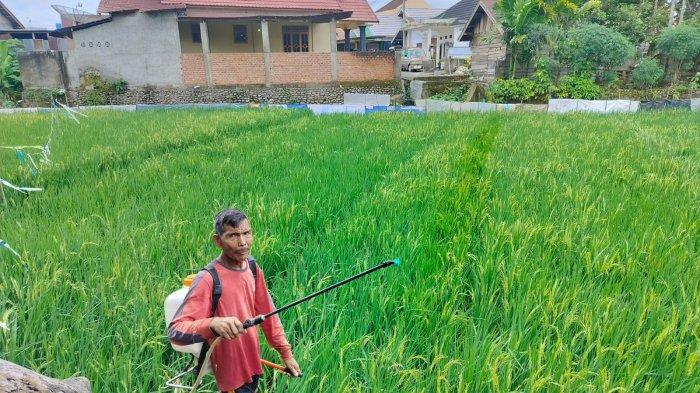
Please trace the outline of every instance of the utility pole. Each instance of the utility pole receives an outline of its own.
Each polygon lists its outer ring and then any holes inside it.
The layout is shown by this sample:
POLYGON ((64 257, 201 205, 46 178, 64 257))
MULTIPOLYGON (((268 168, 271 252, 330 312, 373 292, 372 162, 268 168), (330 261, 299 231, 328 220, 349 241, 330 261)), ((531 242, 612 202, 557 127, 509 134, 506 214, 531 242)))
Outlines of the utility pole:
POLYGON ((407 36, 406 25, 406 0, 402 0, 402 31, 403 35, 402 40, 402 48, 406 47, 407 36))

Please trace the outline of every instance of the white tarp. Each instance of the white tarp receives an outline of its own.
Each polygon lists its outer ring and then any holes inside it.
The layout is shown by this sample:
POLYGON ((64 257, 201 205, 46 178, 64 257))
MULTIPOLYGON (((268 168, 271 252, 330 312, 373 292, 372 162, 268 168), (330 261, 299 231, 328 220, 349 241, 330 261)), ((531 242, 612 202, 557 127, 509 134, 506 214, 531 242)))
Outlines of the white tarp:
POLYGON ((639 110, 639 101, 621 100, 590 100, 568 99, 551 99, 549 102, 548 112, 557 113, 564 113, 574 111, 602 113, 627 112, 635 112, 639 110))
POLYGON ((695 98, 691 100, 691 110, 694 111, 700 111, 700 98, 695 98))
POLYGON ((390 106, 390 96, 383 94, 371 94, 349 93, 344 93, 344 104, 347 105, 375 106, 390 106))
POLYGON ((357 105, 325 104, 309 104, 308 107, 313 113, 317 115, 324 114, 345 113, 356 114, 364 114, 365 110, 365 105, 357 105))
POLYGON ((459 104, 459 110, 464 112, 465 111, 487 112, 496 111, 498 107, 497 108, 497 104, 484 102, 463 102, 459 104))
POLYGON ((434 112, 444 112, 453 110, 452 106, 453 102, 438 100, 433 100, 429 99, 425 101, 425 108, 427 113, 434 112))

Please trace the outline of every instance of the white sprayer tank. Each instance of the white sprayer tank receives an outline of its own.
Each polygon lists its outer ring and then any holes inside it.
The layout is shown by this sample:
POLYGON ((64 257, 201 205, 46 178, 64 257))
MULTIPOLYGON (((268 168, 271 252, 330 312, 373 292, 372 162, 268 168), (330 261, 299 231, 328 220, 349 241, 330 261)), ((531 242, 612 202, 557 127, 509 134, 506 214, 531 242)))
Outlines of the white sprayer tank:
MULTIPOLYGON (((169 294, 165 300, 164 306, 165 310, 165 316, 166 328, 173 319, 177 311, 182 304, 189 290, 195 275, 190 275, 183 279, 183 287, 169 294)), ((201 343, 186 345, 178 345, 170 343, 175 351, 189 353, 199 356, 202 345, 201 343)))

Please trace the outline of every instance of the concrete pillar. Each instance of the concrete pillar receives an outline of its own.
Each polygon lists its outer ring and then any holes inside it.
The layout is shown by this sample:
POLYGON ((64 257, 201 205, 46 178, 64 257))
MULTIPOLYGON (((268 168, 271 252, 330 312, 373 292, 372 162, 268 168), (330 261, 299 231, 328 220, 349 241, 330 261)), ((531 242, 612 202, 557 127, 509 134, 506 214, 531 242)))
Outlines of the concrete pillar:
POLYGON ((268 88, 271 84, 271 71, 270 48, 269 29, 267 20, 262 20, 261 23, 262 43, 263 47, 265 72, 265 83, 268 88))
POLYGON ((332 18, 330 22, 330 46, 331 68, 331 73, 332 81, 338 81, 338 73, 337 50, 337 32, 336 34, 337 24, 335 18, 332 18))
POLYGON ((200 22, 200 30, 202 50, 204 59, 205 70, 205 74, 208 86, 213 87, 212 69, 211 65, 210 48, 207 23, 204 20, 200 22))
POLYGON ((427 37, 426 52, 429 57, 429 58, 433 59, 433 56, 430 47, 431 47, 432 35, 432 30, 430 27, 427 31, 427 37))
POLYGON ((351 30, 349 28, 345 28, 344 31, 345 36, 344 43, 344 51, 350 51, 350 34, 351 30))
POLYGON ((360 52, 366 52, 366 25, 365 27, 364 25, 359 27, 360 35, 360 52))

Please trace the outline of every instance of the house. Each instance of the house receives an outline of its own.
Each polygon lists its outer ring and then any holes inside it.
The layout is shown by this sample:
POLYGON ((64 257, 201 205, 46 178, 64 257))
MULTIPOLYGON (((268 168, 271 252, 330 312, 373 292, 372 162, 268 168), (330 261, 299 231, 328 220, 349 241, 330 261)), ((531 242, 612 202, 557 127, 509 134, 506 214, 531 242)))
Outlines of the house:
POLYGON ((57 35, 51 29, 35 28, 26 28, 0 0, 0 40, 16 39, 21 41, 23 45, 22 51, 67 50, 66 42, 57 35))
POLYGON ((97 70, 105 79, 124 79, 132 86, 166 87, 313 84, 352 81, 395 80, 396 59, 393 54, 362 55, 337 51, 336 28, 353 29, 377 22, 377 18, 365 0, 315 0, 295 1, 259 0, 101 0, 97 11, 109 17, 62 29, 63 33, 74 38, 75 48, 68 56, 68 72, 73 86, 85 70, 97 70))
POLYGON ((429 3, 424 0, 405 0, 405 6, 404 4, 404 0, 391 0, 386 4, 378 9, 377 9, 376 13, 378 16, 383 15, 397 15, 404 7, 407 9, 428 9, 433 7, 429 3))
MULTIPOLYGON (((444 9, 428 8, 405 8, 406 17, 404 22, 403 13, 403 9, 389 11, 385 11, 377 15, 379 22, 368 26, 366 31, 367 43, 366 49, 372 51, 383 50, 387 50, 391 47, 397 46, 402 47, 420 47, 428 50, 430 46, 428 43, 431 39, 430 35, 423 31, 412 30, 411 26, 418 25, 422 26, 422 21, 432 18, 445 11, 444 9), (406 34, 406 42, 404 46, 404 30, 406 34)), ((350 31, 350 48, 362 48, 359 43, 361 36, 361 31, 358 29, 350 31)), ((340 41, 344 44, 345 40, 341 37, 340 41)))
POLYGON ((441 14, 432 19, 425 20, 423 24, 426 29, 432 29, 437 32, 437 44, 436 59, 444 67, 451 47, 469 47, 471 55, 471 71, 477 79, 488 82, 495 78, 506 57, 506 45, 503 39, 503 31, 493 10, 494 0, 461 0, 441 14))
POLYGON ((14 14, 10 11, 8 7, 4 5, 2 1, 0 1, 0 30, 24 29, 24 26, 14 14))

